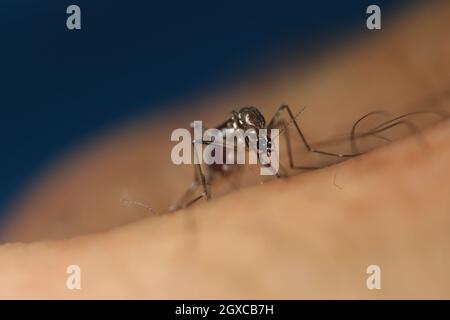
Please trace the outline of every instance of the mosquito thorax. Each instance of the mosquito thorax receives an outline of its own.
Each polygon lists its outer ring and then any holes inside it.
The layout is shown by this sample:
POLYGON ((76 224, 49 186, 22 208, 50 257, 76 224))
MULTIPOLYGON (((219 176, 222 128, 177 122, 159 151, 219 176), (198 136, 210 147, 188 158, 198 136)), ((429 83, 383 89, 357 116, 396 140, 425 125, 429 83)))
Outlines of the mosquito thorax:
POLYGON ((256 129, 256 130, 265 128, 265 121, 264 117, 260 111, 255 107, 245 107, 238 110, 239 111, 234 111, 231 120, 232 120, 233 128, 246 130, 251 129, 256 129))

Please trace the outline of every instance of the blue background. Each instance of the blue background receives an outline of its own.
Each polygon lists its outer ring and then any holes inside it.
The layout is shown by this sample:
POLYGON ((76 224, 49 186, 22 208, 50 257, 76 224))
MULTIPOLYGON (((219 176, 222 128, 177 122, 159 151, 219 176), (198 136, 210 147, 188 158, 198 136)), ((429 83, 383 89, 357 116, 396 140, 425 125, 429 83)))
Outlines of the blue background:
MULTIPOLYGON (((393 11, 394 1, 182 1, 131 1, 78 0, 66 1, 0 0, 0 148, 0 212, 5 210, 12 197, 67 149, 88 139, 93 135, 141 113, 156 112, 161 104, 199 93, 206 89, 231 81, 251 68, 263 66, 276 55, 295 47, 310 52, 319 45, 365 27, 366 9, 370 3, 382 6, 383 17, 393 11), (80 5, 82 12, 82 31, 69 31, 66 27, 66 8, 71 4, 80 5)), ((397 7, 401 1, 395 1, 397 7)))

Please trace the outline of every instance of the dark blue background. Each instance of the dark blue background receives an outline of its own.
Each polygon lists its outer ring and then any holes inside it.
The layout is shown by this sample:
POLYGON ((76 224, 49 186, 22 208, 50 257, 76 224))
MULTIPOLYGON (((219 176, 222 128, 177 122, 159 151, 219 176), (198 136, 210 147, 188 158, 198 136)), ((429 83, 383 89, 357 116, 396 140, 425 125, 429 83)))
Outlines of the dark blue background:
POLYGON ((0 0, 0 148, 0 208, 5 208, 13 195, 19 191, 37 174, 68 148, 111 126, 143 112, 157 112, 158 105, 194 94, 228 81, 252 68, 265 65, 276 54, 296 47, 311 51, 319 43, 324 43, 341 35, 365 27, 365 9, 370 4, 380 4, 384 16, 393 10, 393 3, 386 1, 179 1, 46 0, 0 0), (82 31, 70 31, 66 29, 66 7, 71 4, 80 5, 82 12, 82 31))

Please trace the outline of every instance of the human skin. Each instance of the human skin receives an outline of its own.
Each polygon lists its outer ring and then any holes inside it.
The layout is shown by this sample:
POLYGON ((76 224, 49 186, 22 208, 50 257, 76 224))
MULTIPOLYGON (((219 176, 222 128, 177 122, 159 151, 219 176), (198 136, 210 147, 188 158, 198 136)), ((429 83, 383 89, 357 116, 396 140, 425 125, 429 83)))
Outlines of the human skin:
POLYGON ((315 62, 316 67, 304 75, 298 75, 299 66, 288 72, 282 67, 270 72, 264 81, 242 84, 191 102, 198 107, 175 119, 161 116, 165 121, 155 127, 146 119, 99 141, 43 178, 20 202, 4 237, 6 241, 42 241, 30 243, 12 243, 0 247, 0 298, 450 298, 450 256, 449 252, 450 202, 449 192, 450 128, 448 121, 442 121, 424 130, 420 144, 417 136, 410 136, 357 158, 319 170, 244 188, 174 213, 154 216, 142 208, 125 206, 119 201, 125 188, 129 197, 148 204, 160 212, 183 191, 192 177, 191 168, 179 168, 170 163, 170 141, 148 140, 155 135, 169 137, 172 130, 206 114, 208 123, 221 122, 230 105, 251 103, 266 106, 265 114, 272 114, 276 106, 285 101, 295 106, 309 106, 300 123, 305 132, 317 142, 347 129, 358 117, 374 109, 385 109, 398 114, 417 108, 417 104, 441 96, 450 85, 450 68, 445 62, 450 57, 448 4, 414 10, 390 32, 339 53, 328 63, 326 58, 315 62), (66 289, 66 267, 75 264, 82 269, 82 290, 66 289), (374 263, 382 269, 382 290, 368 290, 366 268, 374 263), (206 113, 206 106, 217 106, 206 113), (404 21, 415 21, 413 27, 404 21))

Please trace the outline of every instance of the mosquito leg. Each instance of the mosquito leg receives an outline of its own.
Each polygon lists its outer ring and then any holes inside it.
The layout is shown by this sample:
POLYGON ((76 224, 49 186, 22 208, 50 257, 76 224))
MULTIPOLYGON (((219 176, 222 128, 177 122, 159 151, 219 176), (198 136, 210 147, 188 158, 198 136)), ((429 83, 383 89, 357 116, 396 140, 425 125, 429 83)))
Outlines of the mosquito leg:
POLYGON ((379 134, 374 134, 372 135, 380 139, 384 140, 388 142, 392 142, 392 140, 383 136, 379 134))
POLYGON ((356 121, 352 127, 350 135, 351 145, 353 152, 357 151, 356 142, 356 138, 366 137, 371 135, 384 140, 391 142, 391 140, 384 137, 378 133, 388 129, 401 124, 407 126, 413 134, 418 134, 419 132, 418 128, 410 121, 406 120, 399 120, 405 118, 405 117, 417 114, 430 113, 425 111, 423 112, 418 112, 408 113, 391 119, 380 124, 368 131, 362 134, 356 134, 356 128, 361 121, 373 115, 382 115, 389 116, 390 114, 386 112, 382 111, 375 111, 367 114, 362 117, 356 121), (395 123, 393 127, 389 125, 395 123))
POLYGON ((321 167, 309 166, 303 166, 294 164, 294 162, 291 143, 290 137, 289 130, 287 130, 287 123, 283 120, 278 122, 275 126, 281 127, 284 132, 285 132, 285 139, 287 152, 288 156, 289 166, 291 169, 300 170, 311 170, 318 169, 321 167))
POLYGON ((406 125, 416 136, 417 137, 419 142, 422 146, 426 146, 426 142, 423 140, 417 127, 410 123, 402 120, 396 122, 390 123, 388 123, 392 121, 389 121, 370 130, 366 133, 362 135, 358 136, 360 137, 373 135, 377 135, 381 132, 385 131, 391 128, 395 127, 399 125, 406 125))
POLYGON ((282 111, 285 110, 299 135, 300 138, 308 152, 311 152, 324 155, 336 157, 340 158, 349 157, 353 157, 361 155, 361 153, 343 154, 334 153, 316 149, 312 148, 305 137, 296 120, 289 106, 287 105, 282 105, 277 111, 273 118, 270 122, 268 126, 270 128, 275 124, 282 111))
POLYGON ((399 125, 404 125, 408 127, 413 134, 415 134, 421 144, 425 147, 426 143, 421 137, 420 134, 420 130, 410 121, 404 120, 406 117, 415 115, 424 114, 435 114, 444 118, 448 118, 448 115, 439 112, 429 111, 419 111, 417 112, 407 113, 384 122, 365 132, 361 134, 356 135, 355 130, 356 127, 361 120, 375 113, 370 113, 366 115, 357 121, 352 128, 351 135, 352 144, 352 148, 355 147, 354 142, 356 138, 360 138, 370 136, 375 136, 381 138, 385 140, 390 141, 390 140, 378 134, 389 129, 395 127, 399 125))
POLYGON ((191 205, 195 202, 199 200, 205 196, 208 201, 210 198, 210 194, 208 188, 207 180, 202 170, 201 165, 200 163, 197 163, 198 156, 197 151, 196 145, 197 141, 193 141, 192 143, 194 151, 194 163, 196 176, 194 183, 196 184, 194 189, 190 193, 189 191, 189 195, 194 192, 197 188, 198 186, 202 186, 203 191, 202 194, 184 204, 182 208, 185 208, 191 205))
POLYGON ((204 196, 204 194, 202 194, 200 195, 186 203, 183 207, 183 208, 187 208, 188 207, 197 201, 203 198, 204 196))
MULTIPOLYGON (((194 161, 195 165, 196 178, 198 182, 202 187, 203 191, 201 195, 188 202, 184 207, 190 206, 190 205, 204 197, 209 200, 211 196, 211 193, 208 186, 210 181, 212 177, 210 171, 205 175, 203 172, 201 164, 196 162, 200 161, 194 161)), ((208 141, 200 140, 202 141, 193 140, 192 142, 194 150, 194 159, 199 159, 197 152, 196 144, 200 143, 206 145, 217 143, 213 141, 208 141)), ((219 146, 223 147, 223 144, 219 144, 219 146)), ((226 149, 230 146, 225 145, 226 149)))
POLYGON ((195 176, 195 179, 188 188, 180 199, 174 204, 169 207, 169 212, 172 212, 177 210, 186 206, 186 202, 188 198, 190 198, 193 193, 197 190, 200 185, 197 178, 195 176))
MULTIPOLYGON (((209 192, 207 183, 206 178, 202 171, 201 164, 199 163, 195 163, 195 168, 201 184, 203 191, 202 196, 205 196, 207 200, 208 199, 210 198, 210 194, 209 192)), ((195 147, 195 143, 193 143, 194 147, 194 151, 195 157, 197 157, 198 159, 197 151, 195 147)))
POLYGON ((188 188, 180 199, 173 205, 169 206, 169 212, 172 212, 182 208, 185 208, 204 197, 206 197, 206 199, 210 199, 210 193, 208 188, 208 184, 210 179, 210 175, 206 176, 203 172, 200 163, 196 163, 198 158, 196 143, 210 144, 208 141, 197 141, 193 140, 192 144, 194 151, 194 180, 188 188), (203 191, 200 195, 191 200, 188 200, 201 185, 203 191))
POLYGON ((208 185, 207 180, 201 169, 200 165, 195 164, 194 173, 195 171, 195 179, 188 188, 183 195, 180 200, 179 200, 173 205, 169 207, 169 212, 172 212, 182 208, 186 208, 202 198, 205 197, 208 199, 210 198, 210 194, 207 185, 208 185), (195 192, 201 185, 204 191, 198 196, 193 199, 188 200, 195 192))
MULTIPOLYGON (((374 111, 368 113, 362 117, 357 120, 352 127, 350 135, 351 147, 352 152, 358 152, 358 150, 356 144, 356 129, 360 122, 369 117, 373 115, 391 116, 388 112, 382 111, 374 111)), ((380 138, 385 138, 379 135, 374 135, 380 138)))

